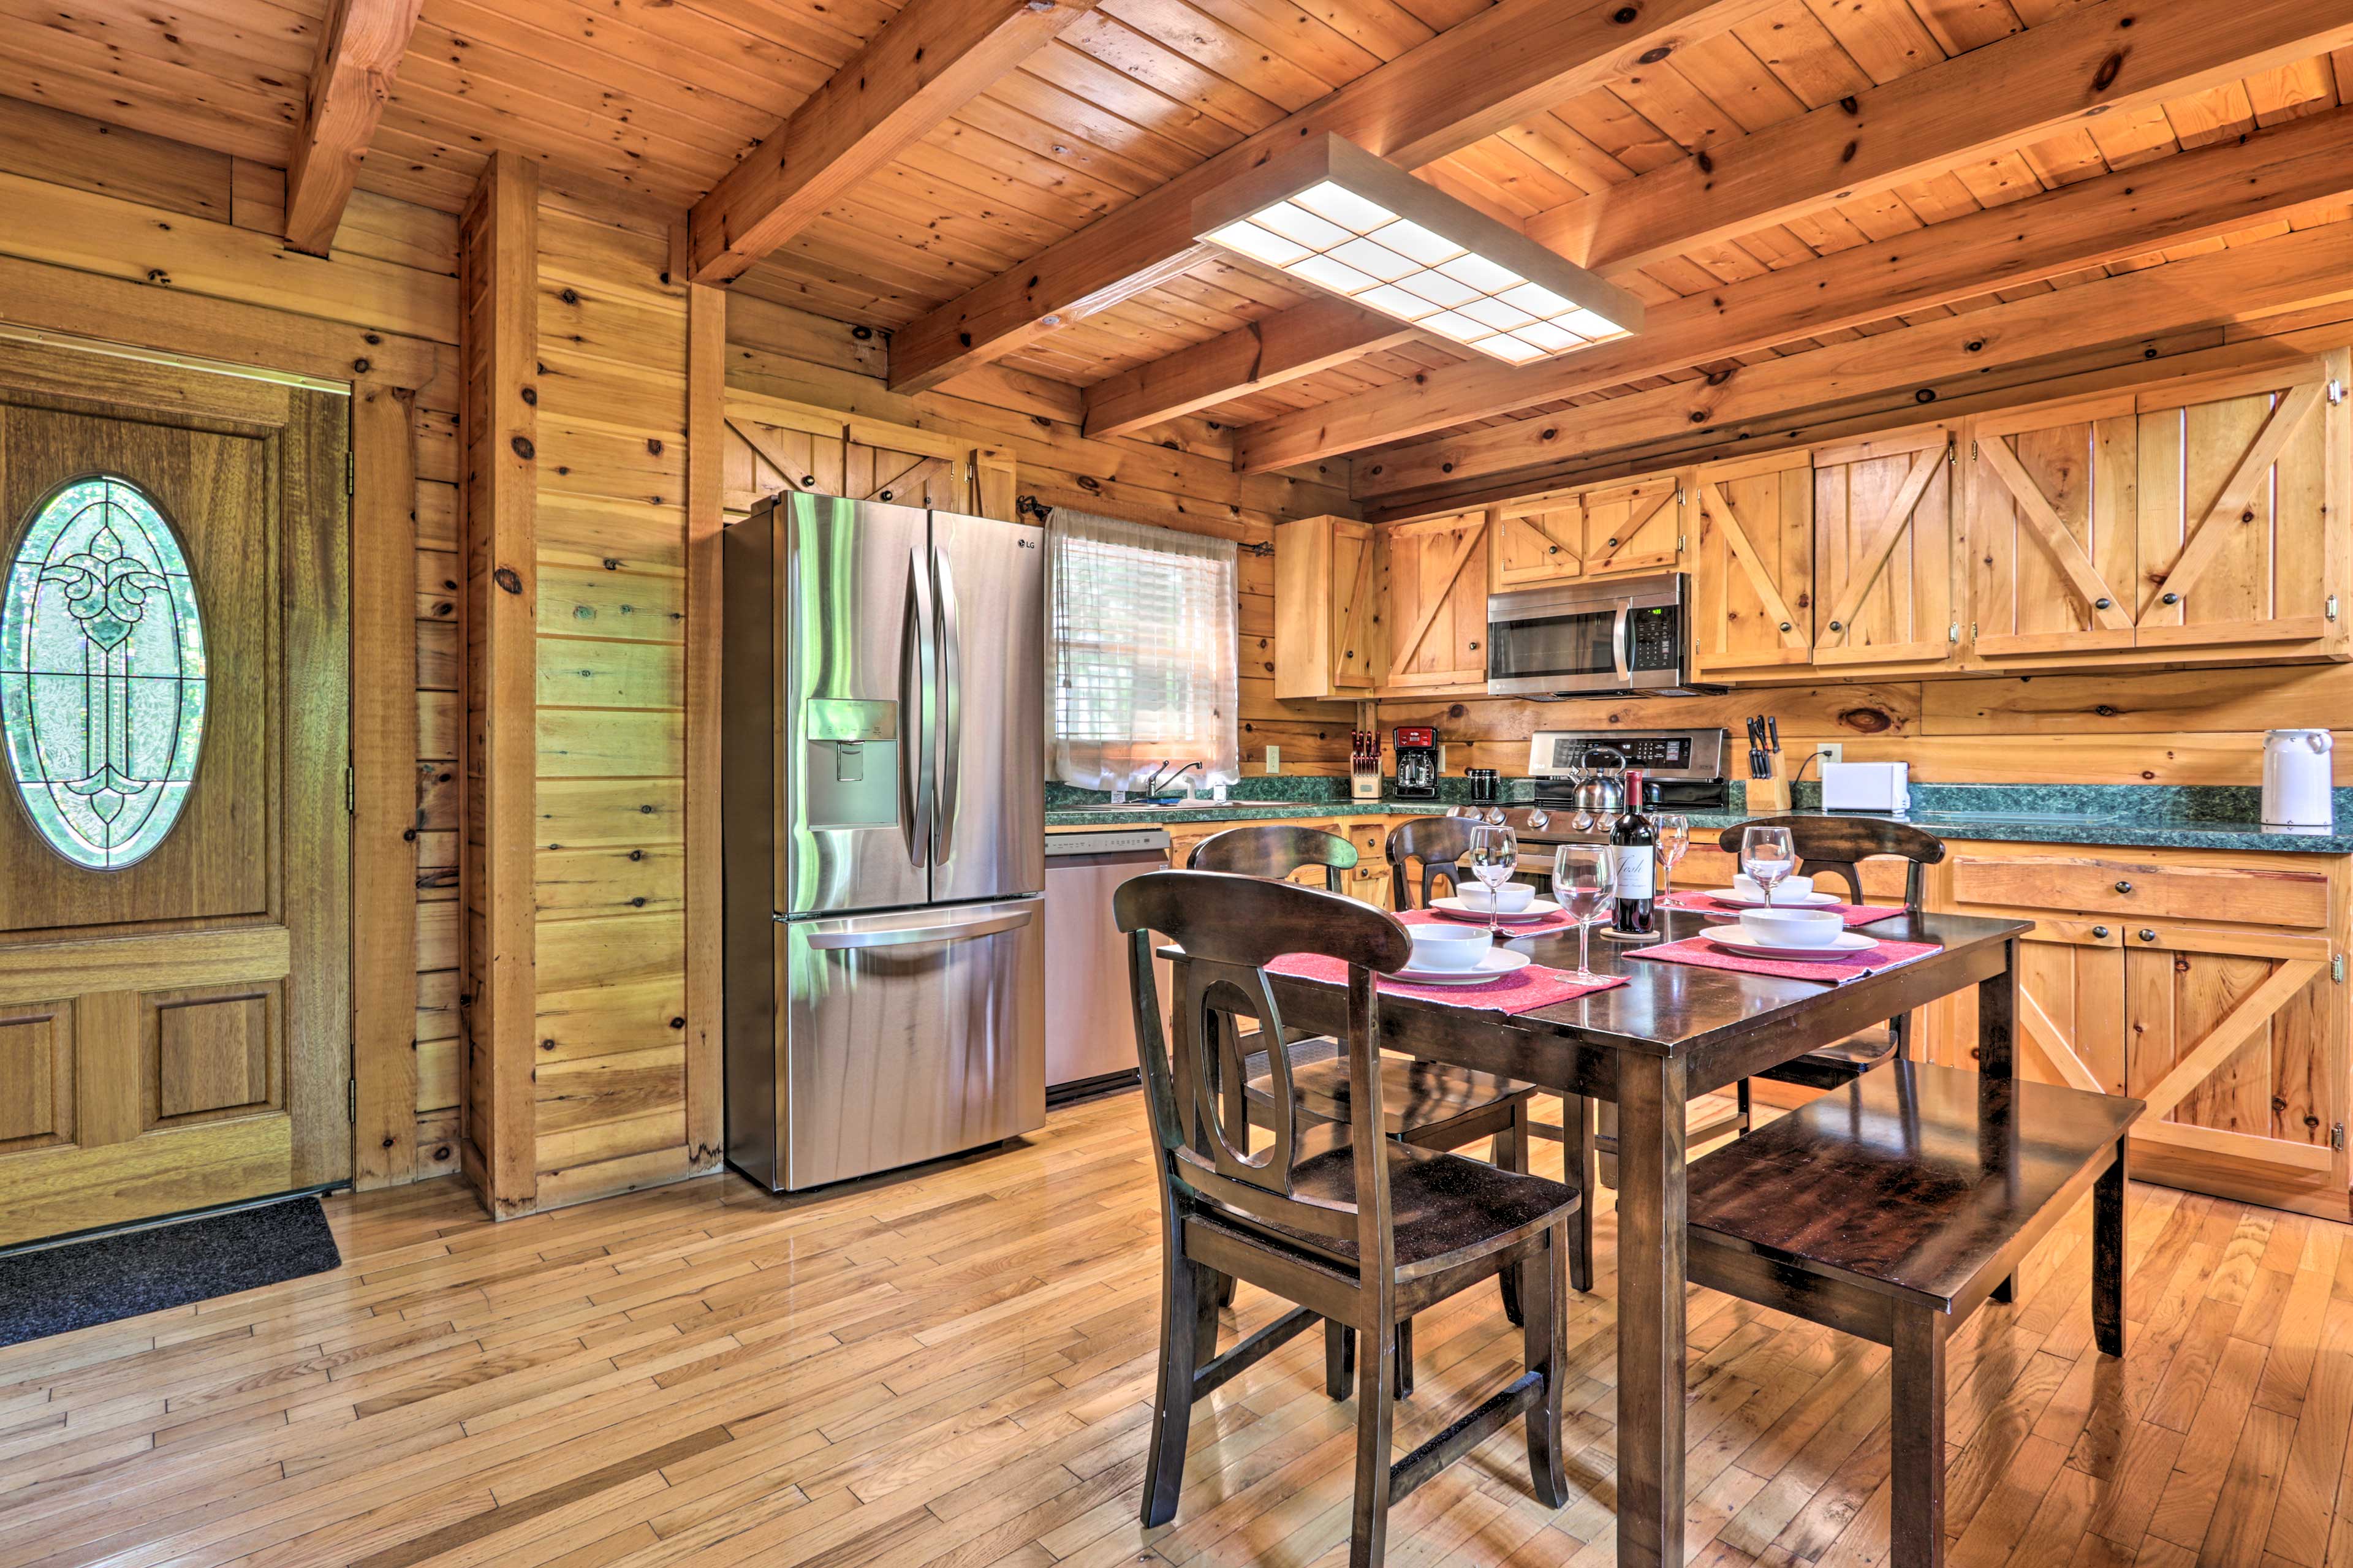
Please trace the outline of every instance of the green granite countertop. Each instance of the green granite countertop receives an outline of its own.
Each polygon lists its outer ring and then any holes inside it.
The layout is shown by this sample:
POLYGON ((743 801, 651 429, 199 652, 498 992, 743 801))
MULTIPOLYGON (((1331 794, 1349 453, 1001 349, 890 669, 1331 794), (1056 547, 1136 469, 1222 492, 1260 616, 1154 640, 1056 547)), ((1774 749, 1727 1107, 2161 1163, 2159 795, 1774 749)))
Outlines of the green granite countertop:
MULTIPOLYGON (((2090 785, 1940 785, 1914 784, 1914 810, 1903 819, 1952 840, 2316 854, 2353 854, 2353 787, 2336 791, 2337 829, 2329 831, 2267 828, 2258 821, 2259 791, 2237 786, 2090 785)), ((1050 784, 1048 827, 1139 826, 1275 819, 1439 815, 1467 800, 1467 781, 1448 777, 1437 800, 1357 802, 1343 798, 1344 780, 1308 777, 1248 778, 1235 787, 1260 797, 1148 810, 1092 811, 1071 807, 1107 796, 1050 784)), ((1748 812, 1688 812, 1694 831, 1706 834, 1749 819, 1748 812)), ((1800 814, 1818 810, 1819 786, 1801 782, 1796 793, 1800 814)), ((1504 780, 1506 804, 1524 804, 1531 797, 1531 782, 1504 780)), ((1736 805, 1742 786, 1733 784, 1736 805)))

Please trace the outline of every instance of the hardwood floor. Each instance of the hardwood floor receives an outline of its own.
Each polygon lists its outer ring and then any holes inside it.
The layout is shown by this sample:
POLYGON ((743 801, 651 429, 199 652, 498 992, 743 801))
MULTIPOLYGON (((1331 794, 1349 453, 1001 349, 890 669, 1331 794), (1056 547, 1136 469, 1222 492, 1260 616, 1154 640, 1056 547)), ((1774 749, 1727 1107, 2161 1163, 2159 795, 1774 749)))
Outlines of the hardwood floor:
MULTIPOLYGON (((1137 1102, 1124 1096, 1060 1112, 1025 1147, 810 1201, 773 1199, 731 1175, 491 1226, 450 1179, 327 1204, 347 1265, 335 1273, 0 1351, 0 1568, 53 1564, 564 1568, 691 1563, 697 1568, 1107 1568, 1115 1563, 1328 1563, 1345 1560, 1352 1406, 1324 1397, 1320 1339, 1305 1336, 1201 1406, 1177 1522, 1149 1532, 1137 1526, 1159 1265, 1137 1102)), ((2087 1204, 2031 1259, 2013 1306, 1989 1305, 1952 1342, 1948 1523, 1952 1566, 2306 1568, 2353 1563, 2353 1252, 2347 1226, 2149 1186, 2131 1193, 2128 1357, 2107 1362, 2092 1349, 2087 1204)), ((1889 1521, 1885 1352, 1705 1291, 1693 1302, 1688 1466, 1697 1563, 1846 1567, 1883 1562, 1889 1521)), ((1570 1505, 1545 1511, 1529 1497, 1516 1426, 1413 1495, 1392 1517, 1389 1562, 1596 1565, 1611 1562, 1612 1219, 1604 1207, 1597 1292, 1570 1299, 1570 1505)), ((1474 1291, 1417 1321, 1419 1375, 1397 1439, 1418 1444, 1519 1352, 1491 1291, 1474 1291)), ((1271 1315, 1271 1299, 1243 1289, 1242 1327, 1271 1315)))

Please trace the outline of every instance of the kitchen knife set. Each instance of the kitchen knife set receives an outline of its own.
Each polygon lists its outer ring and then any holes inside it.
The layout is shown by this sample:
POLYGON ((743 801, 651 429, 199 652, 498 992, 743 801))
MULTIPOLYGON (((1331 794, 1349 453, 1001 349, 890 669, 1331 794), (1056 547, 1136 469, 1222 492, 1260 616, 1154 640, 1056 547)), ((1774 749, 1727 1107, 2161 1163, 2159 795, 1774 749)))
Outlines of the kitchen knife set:
POLYGON ((1772 716, 1752 716, 1746 720, 1749 752, 1750 779, 1765 781, 1773 777, 1777 764, 1774 761, 1781 752, 1777 719, 1772 716))

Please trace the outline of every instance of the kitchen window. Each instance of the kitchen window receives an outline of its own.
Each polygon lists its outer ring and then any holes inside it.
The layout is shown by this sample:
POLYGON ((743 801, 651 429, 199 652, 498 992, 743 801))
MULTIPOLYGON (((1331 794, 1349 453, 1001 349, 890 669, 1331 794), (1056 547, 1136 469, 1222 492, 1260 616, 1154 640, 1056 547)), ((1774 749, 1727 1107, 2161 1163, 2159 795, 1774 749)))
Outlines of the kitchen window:
POLYGON ((1050 527, 1050 599, 1048 668, 1052 776, 1067 784, 1102 790, 1140 785, 1156 770, 1198 761, 1194 776, 1212 784, 1239 779, 1236 550, 1229 542, 1056 508, 1050 527))

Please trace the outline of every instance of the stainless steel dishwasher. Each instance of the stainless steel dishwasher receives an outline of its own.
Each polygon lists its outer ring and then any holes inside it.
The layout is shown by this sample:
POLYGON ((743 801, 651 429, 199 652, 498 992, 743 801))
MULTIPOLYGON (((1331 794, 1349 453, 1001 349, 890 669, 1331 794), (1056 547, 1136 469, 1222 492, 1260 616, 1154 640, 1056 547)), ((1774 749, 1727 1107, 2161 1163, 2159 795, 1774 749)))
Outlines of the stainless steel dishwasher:
MULTIPOLYGON (((1163 827, 1115 830, 1048 830, 1046 837, 1045 882, 1046 1079, 1050 1102, 1059 1102, 1132 1083, 1137 1079, 1137 1060, 1124 940, 1113 922, 1112 900, 1118 885, 1134 877, 1168 867, 1170 837, 1163 827)), ((1166 986, 1166 965, 1161 963, 1163 995, 1166 986)))

